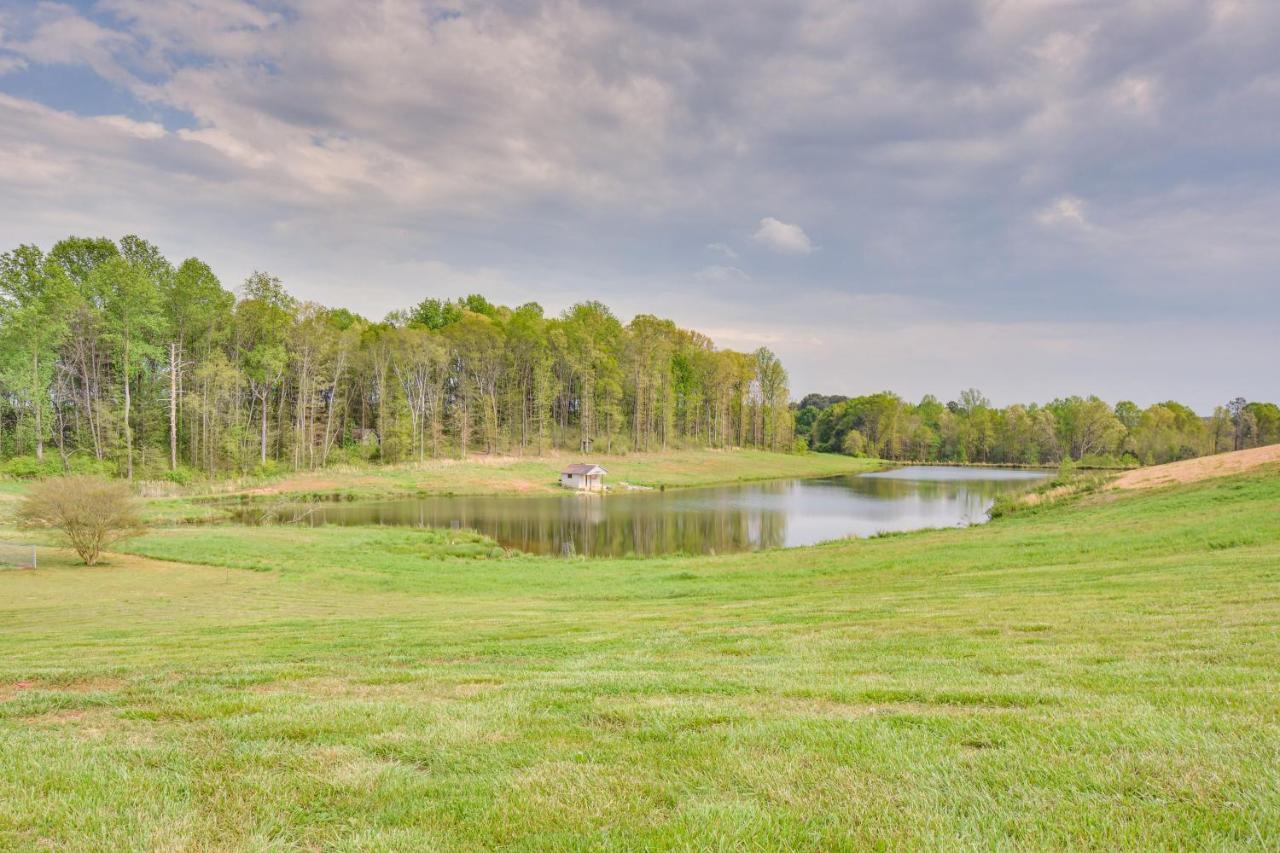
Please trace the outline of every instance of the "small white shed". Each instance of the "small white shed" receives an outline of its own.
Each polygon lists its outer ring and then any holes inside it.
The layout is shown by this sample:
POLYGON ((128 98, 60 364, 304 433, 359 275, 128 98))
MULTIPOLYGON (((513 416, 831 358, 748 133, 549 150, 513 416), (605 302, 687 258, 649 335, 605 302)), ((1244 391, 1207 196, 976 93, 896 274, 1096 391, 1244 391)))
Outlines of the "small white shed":
POLYGON ((560 483, 563 487, 581 491, 604 491, 603 478, 607 471, 595 463, 574 463, 564 468, 561 474, 560 483))

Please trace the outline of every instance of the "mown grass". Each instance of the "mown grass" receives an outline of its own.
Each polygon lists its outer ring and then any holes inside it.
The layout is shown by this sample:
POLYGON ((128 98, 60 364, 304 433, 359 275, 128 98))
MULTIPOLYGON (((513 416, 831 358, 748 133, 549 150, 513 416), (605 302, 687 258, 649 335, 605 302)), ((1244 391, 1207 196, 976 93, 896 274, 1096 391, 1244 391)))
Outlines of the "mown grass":
POLYGON ((1144 493, 1099 493, 983 526, 717 558, 587 561, 503 556, 479 539, 399 529, 200 528, 152 533, 97 570, 46 558, 46 570, 0 573, 0 846, 397 849, 497 847, 1084 847, 1273 848, 1280 843, 1280 631, 1280 472, 1272 471, 1144 493))

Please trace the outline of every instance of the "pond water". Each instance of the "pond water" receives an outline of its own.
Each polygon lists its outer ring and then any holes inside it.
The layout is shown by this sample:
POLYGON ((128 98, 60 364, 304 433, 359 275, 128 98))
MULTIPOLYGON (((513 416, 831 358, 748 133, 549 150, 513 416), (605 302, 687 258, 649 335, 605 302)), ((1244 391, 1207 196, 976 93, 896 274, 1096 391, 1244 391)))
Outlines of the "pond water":
MULTIPOLYGON (((372 502, 312 504, 273 510, 275 519, 313 525, 384 525, 476 529, 506 546, 530 553, 602 556, 720 553, 807 545, 843 537, 981 523, 998 494, 1026 489, 1049 476, 1046 472, 1007 469, 911 466, 875 473, 814 479, 780 480, 692 489, 535 497, 428 497, 372 502)), ((254 521, 253 510, 246 510, 241 520, 254 521)))

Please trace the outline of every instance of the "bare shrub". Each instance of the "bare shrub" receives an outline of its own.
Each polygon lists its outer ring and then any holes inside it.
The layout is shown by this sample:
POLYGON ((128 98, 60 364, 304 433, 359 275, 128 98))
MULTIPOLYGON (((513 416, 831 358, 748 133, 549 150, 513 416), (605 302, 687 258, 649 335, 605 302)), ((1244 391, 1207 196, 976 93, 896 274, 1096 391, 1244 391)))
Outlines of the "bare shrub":
POLYGON ((110 543, 140 532, 141 524, 135 500, 126 483, 89 475, 75 475, 48 479, 32 486, 17 513, 18 521, 25 526, 56 529, 64 534, 72 547, 89 567, 96 564, 103 549, 110 543))

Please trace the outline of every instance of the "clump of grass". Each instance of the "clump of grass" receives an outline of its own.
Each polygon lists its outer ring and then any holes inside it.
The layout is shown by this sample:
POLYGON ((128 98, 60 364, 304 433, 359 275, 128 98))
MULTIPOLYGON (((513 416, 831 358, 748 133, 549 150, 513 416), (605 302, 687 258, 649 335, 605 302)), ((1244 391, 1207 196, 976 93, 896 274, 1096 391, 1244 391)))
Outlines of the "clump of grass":
POLYGON ((1049 508, 1076 500, 1082 496, 1095 493, 1115 476, 1110 472, 1076 468, 1069 459, 1064 461, 1053 478, 1027 491, 998 495, 987 515, 992 519, 1003 518, 1011 515, 1041 512, 1049 508))

